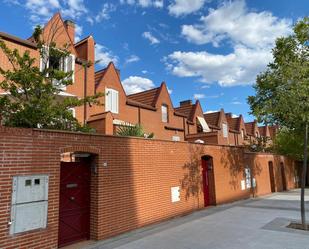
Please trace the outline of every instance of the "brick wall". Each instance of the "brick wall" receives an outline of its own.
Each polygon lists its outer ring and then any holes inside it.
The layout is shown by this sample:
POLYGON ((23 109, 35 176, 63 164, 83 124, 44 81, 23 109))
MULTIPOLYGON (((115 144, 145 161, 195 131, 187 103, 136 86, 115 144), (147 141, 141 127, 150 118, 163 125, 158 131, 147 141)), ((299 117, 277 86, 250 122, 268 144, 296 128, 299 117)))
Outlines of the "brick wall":
POLYGON ((193 181, 192 175, 201 174, 201 156, 206 155, 213 157, 213 173, 215 182, 212 189, 216 204, 247 198, 251 196, 251 190, 241 190, 240 181, 244 179, 244 167, 249 166, 254 174, 257 184, 255 195, 267 194, 271 192, 269 181, 268 161, 272 160, 274 164, 277 190, 282 190, 282 179, 279 173, 280 162, 284 163, 288 188, 295 187, 294 179, 295 167, 293 162, 284 157, 266 154, 245 153, 241 147, 202 145, 179 142, 84 134, 0 127, 0 248, 57 248, 60 163, 60 154, 66 152, 82 151, 96 154, 97 173, 91 176, 91 239, 98 239, 108 238, 117 234, 172 217, 184 214, 203 207, 203 192, 196 193, 192 190, 201 183, 193 181), (28 175, 31 174, 50 174, 49 191, 48 220, 47 229, 38 230, 19 234, 13 236, 9 235, 10 204, 11 200, 12 177, 16 175, 28 175), (171 203, 171 187, 181 186, 181 196, 179 202, 171 203))

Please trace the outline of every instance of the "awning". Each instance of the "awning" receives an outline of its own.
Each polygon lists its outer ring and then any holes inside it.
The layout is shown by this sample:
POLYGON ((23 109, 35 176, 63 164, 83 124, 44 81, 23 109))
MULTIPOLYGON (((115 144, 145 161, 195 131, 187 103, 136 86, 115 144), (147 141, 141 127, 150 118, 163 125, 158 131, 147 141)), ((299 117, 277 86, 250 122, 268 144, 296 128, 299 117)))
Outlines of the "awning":
POLYGON ((203 117, 197 117, 198 120, 203 129, 203 132, 210 132, 211 131, 208 125, 203 117))
POLYGON ((134 126, 134 125, 128 122, 121 120, 117 119, 113 119, 113 123, 114 125, 129 126, 134 126))

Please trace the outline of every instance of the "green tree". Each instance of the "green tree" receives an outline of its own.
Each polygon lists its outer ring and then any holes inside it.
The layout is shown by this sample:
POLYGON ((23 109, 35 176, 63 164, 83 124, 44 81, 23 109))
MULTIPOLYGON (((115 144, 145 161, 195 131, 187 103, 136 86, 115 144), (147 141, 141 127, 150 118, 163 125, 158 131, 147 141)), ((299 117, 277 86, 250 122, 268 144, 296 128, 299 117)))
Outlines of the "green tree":
POLYGON ((303 167, 302 178, 301 201, 301 216, 304 229, 306 228, 304 194, 307 163, 307 147, 308 133, 309 111, 309 18, 307 17, 294 25, 293 33, 287 37, 277 38, 275 47, 272 51, 274 60, 268 66, 266 71, 257 76, 255 87, 255 96, 250 96, 248 99, 251 109, 251 113, 258 117, 258 121, 268 124, 278 124, 282 127, 285 127, 297 134, 302 134, 304 143, 303 154, 303 167))
POLYGON ((142 126, 138 124, 134 125, 128 124, 124 124, 126 125, 121 125, 117 130, 117 135, 122 136, 130 136, 137 137, 152 138, 154 137, 154 133, 146 134, 142 126))
MULTIPOLYGON (((64 87, 73 84, 72 79, 73 72, 65 70, 62 65, 64 61, 70 55, 67 44, 59 50, 52 38, 49 42, 43 41, 42 28, 37 26, 33 34, 34 39, 41 57, 40 67, 35 65, 39 64, 36 59, 31 57, 30 52, 26 50, 22 55, 17 49, 11 50, 4 41, 0 39, 0 48, 8 59, 11 65, 11 69, 5 69, 0 66, 0 74, 5 78, 0 83, 0 87, 9 94, 0 96, 0 115, 2 120, 2 124, 6 126, 33 128, 58 129, 62 130, 83 131, 91 131, 89 127, 81 125, 72 113, 71 108, 83 105, 85 103, 94 103, 99 104, 97 100, 100 95, 90 96, 83 99, 76 97, 71 97, 63 98, 59 97, 64 87)), ((69 63, 75 63, 74 60, 69 63)))

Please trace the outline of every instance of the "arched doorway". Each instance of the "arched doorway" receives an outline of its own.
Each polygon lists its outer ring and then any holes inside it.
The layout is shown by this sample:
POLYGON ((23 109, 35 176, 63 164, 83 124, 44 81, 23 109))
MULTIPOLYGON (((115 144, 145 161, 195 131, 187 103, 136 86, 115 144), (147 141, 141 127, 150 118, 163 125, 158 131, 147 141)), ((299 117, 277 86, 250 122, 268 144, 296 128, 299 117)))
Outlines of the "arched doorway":
POLYGON ((268 162, 269 170, 270 181, 271 191, 272 193, 276 191, 275 188, 275 179, 274 175, 273 162, 271 161, 268 162))
POLYGON ((95 159, 95 155, 90 153, 80 152, 69 152, 61 154, 60 175, 60 184, 59 207, 59 221, 58 242, 58 246, 60 247, 84 240, 90 239, 90 222, 91 182, 91 176, 95 159))
POLYGON ((202 174, 203 186, 204 202, 204 206, 206 207, 210 205, 215 205, 215 188, 214 175, 213 164, 213 160, 211 156, 203 156, 202 159, 202 174))

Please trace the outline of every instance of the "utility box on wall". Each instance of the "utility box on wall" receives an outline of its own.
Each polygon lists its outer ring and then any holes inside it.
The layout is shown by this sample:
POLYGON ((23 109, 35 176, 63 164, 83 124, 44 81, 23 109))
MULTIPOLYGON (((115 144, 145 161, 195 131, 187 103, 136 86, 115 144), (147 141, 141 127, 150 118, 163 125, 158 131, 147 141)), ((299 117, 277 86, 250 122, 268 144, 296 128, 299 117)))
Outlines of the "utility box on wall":
POLYGON ((40 228, 46 228, 47 222, 48 196, 48 175, 31 175, 29 176, 17 176, 13 177, 13 186, 11 212, 11 219, 10 234, 14 234, 40 228))

